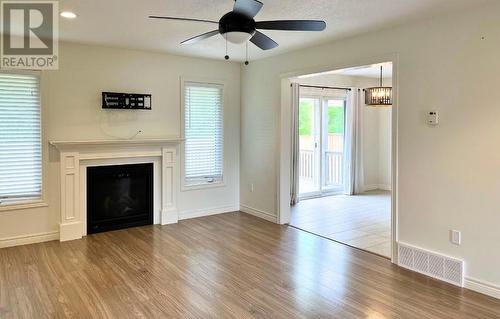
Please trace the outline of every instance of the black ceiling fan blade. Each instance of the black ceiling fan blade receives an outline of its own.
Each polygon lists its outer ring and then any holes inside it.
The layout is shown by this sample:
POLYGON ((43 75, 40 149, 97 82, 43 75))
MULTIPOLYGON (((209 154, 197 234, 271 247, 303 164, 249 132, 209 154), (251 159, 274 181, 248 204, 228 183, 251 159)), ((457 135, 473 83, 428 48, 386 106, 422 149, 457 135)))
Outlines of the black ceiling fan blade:
POLYGON ((272 49, 278 46, 278 43, 277 43, 273 40, 264 34, 258 31, 256 31, 252 38, 249 40, 255 45, 263 50, 267 50, 272 49))
POLYGON ((199 19, 187 18, 172 17, 164 16, 156 16, 152 15, 148 17, 152 19, 159 19, 172 20, 189 21, 200 22, 213 23, 218 24, 218 22, 216 21, 199 19))
POLYGON ((259 1, 255 0, 235 0, 233 11, 244 15, 250 18, 254 18, 261 9, 263 5, 263 3, 259 1))
POLYGON ((274 21, 262 21, 256 22, 256 28, 259 29, 277 30, 300 31, 322 31, 326 28, 326 24, 324 21, 316 20, 278 20, 274 21))
POLYGON ((205 39, 209 38, 218 34, 219 34, 219 30, 214 30, 209 32, 193 37, 188 39, 181 42, 181 44, 190 44, 198 42, 205 39))

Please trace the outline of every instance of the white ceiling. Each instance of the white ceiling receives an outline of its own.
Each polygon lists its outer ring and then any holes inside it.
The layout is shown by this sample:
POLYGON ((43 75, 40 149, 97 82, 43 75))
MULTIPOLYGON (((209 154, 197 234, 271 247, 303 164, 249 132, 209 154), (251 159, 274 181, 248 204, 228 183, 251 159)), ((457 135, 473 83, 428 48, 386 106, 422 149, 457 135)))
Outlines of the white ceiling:
POLYGON ((369 66, 365 66, 352 68, 343 69, 330 72, 329 74, 337 74, 351 76, 356 76, 374 78, 380 78, 380 67, 383 66, 383 77, 388 78, 392 77, 392 63, 388 62, 390 63, 386 63, 374 64, 369 66))
MULTIPOLYGON (((222 59, 225 55, 223 38, 219 35, 197 44, 187 45, 179 45, 181 41, 199 34, 216 29, 216 24, 176 21, 151 20, 146 17, 153 14, 214 20, 218 21, 223 14, 232 10, 233 0, 60 0, 60 11, 74 11, 79 17, 73 20, 60 19, 60 38, 67 41, 159 51, 183 55, 222 59)), ((263 31, 272 38, 281 45, 274 50, 263 51, 250 44, 250 60, 269 56, 369 31, 445 13, 478 5, 493 0, 261 0, 265 4, 255 20, 294 19, 324 19, 327 23, 327 29, 322 32, 303 32, 263 31)), ((244 61, 245 57, 245 46, 229 44, 229 54, 232 60, 244 61)))
POLYGON ((334 79, 339 79, 336 75, 368 78, 379 79, 380 77, 380 67, 383 66, 383 78, 385 79, 392 78, 392 74, 393 70, 392 66, 392 62, 387 62, 375 64, 348 68, 324 72, 304 75, 291 79, 300 83, 309 83, 308 80, 303 79, 314 79, 313 82, 324 83, 326 84, 334 79))

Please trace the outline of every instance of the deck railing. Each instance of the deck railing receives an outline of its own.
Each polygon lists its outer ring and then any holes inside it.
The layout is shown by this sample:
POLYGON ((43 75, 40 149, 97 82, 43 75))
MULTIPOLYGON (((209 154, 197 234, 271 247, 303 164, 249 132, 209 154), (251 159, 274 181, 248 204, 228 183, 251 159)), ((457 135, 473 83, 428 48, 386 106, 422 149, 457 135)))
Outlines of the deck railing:
POLYGON ((325 162, 326 185, 341 185, 343 182, 343 152, 338 152, 326 151, 326 164, 325 162))
MULTIPOLYGON (((336 185, 341 185, 343 181, 343 153, 341 152, 325 151, 325 175, 326 179, 325 182, 327 186, 336 185)), ((299 173, 300 179, 313 180, 314 176, 314 172, 315 160, 314 151, 310 150, 300 150, 299 173)))
POLYGON ((300 165, 299 173, 299 177, 305 179, 311 180, 313 179, 314 167, 314 151, 310 150, 300 150, 300 154, 299 167, 300 165))

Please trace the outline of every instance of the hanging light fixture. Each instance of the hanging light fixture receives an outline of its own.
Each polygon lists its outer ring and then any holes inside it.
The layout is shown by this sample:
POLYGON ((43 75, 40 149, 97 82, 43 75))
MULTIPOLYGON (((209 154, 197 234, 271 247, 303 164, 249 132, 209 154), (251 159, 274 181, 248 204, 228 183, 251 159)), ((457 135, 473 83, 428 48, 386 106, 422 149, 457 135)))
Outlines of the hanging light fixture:
POLYGON ((376 87, 373 87, 365 89, 365 104, 372 106, 388 106, 392 105, 392 87, 384 87, 382 82, 383 76, 383 65, 380 68, 380 86, 376 87))

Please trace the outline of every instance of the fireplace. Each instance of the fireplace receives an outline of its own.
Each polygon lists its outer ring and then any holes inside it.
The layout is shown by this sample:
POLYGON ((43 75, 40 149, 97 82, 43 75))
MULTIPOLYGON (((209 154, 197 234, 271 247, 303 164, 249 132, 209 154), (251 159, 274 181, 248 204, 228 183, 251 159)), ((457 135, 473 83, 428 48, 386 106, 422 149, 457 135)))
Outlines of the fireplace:
POLYGON ((137 164, 105 166, 87 167, 87 234, 138 226, 153 224, 153 163, 137 164))
MULTIPOLYGON (((59 227, 60 241, 67 241, 81 238, 87 234, 88 215, 91 208, 88 204, 86 193, 87 187, 87 168, 111 165, 131 165, 139 163, 153 163, 154 178, 153 189, 153 222, 162 225, 177 223, 178 219, 177 200, 180 186, 179 157, 179 146, 184 139, 173 137, 169 138, 135 139, 125 140, 91 140, 69 141, 50 141, 50 145, 58 150, 59 154, 60 178, 60 222, 59 227)), ((92 196, 92 190, 87 193, 92 196)))

